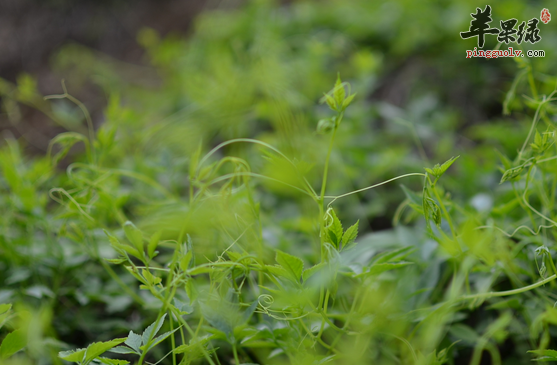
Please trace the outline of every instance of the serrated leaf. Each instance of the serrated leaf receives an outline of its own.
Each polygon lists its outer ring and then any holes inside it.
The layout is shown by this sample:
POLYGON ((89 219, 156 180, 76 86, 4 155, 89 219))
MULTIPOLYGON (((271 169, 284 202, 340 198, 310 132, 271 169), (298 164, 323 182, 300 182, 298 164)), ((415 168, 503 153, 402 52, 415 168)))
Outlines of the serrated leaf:
POLYGON ((6 359, 8 358, 25 347, 27 343, 27 338, 25 332, 22 330, 17 330, 10 333, 5 337, 0 345, 0 359, 6 359))
POLYGON ((358 234, 359 220, 355 223, 355 224, 349 227, 344 233, 342 237, 342 248, 344 248, 351 243, 356 239, 358 234))
POLYGON ((327 230, 327 234, 330 240, 334 246, 335 247, 337 248, 339 245, 339 241, 340 239, 336 236, 335 232, 331 230, 327 230))
POLYGON ((156 335, 162 326, 164 322, 165 316, 166 318, 166 312, 159 320, 154 322, 145 329, 142 335, 142 345, 146 345, 150 339, 156 335))
POLYGON ((436 225, 439 226, 441 223, 441 214, 440 209, 436 202, 436 201, 429 197, 426 197, 425 202, 428 207, 427 210, 436 225))
POLYGON ((110 341, 93 343, 86 348, 85 357, 83 362, 84 364, 89 363, 96 358, 105 352, 118 345, 126 341, 128 338, 121 338, 115 339, 110 341))
POLYGON ((540 361, 544 362, 549 361, 553 361, 557 360, 557 351, 555 350, 548 349, 544 350, 532 350, 528 351, 528 353, 532 353, 541 357, 534 359, 536 361, 540 361))
POLYGON ((117 353, 122 354, 135 354, 140 355, 139 353, 132 349, 128 347, 122 346, 118 346, 109 350, 109 352, 117 353))
POLYGON ((279 265, 265 265, 264 267, 266 271, 270 272, 269 273, 278 277, 285 277, 289 278, 289 273, 286 269, 279 265))
POLYGON ((84 354, 85 356, 86 349, 74 349, 76 350, 63 351, 59 352, 58 357, 62 358, 64 360, 71 362, 77 362, 81 363, 84 359, 84 354))
POLYGON ((129 364, 129 361, 125 360, 113 359, 101 357, 98 358, 98 359, 101 363, 109 365, 124 365, 129 364))
POLYGON ((146 344, 141 348, 146 352, 149 351, 167 338, 179 329, 179 328, 174 329, 174 330, 166 332, 151 340, 151 344, 147 347, 146 344))
POLYGON ((287 271, 290 276, 294 281, 299 282, 302 276, 303 270, 303 261, 299 258, 281 251, 277 249, 276 257, 276 261, 287 271))
POLYGON ((332 221, 327 228, 327 232, 335 248, 338 249, 341 240, 343 235, 343 228, 341 223, 333 209, 330 209, 327 213, 332 221))
POLYGON ((343 105, 344 100, 346 95, 346 92, 343 84, 341 83, 336 86, 335 87, 333 93, 336 104, 336 105, 340 106, 343 105))
POLYGON ((460 156, 455 156, 457 157, 453 157, 441 165, 437 172, 437 176, 439 177, 443 175, 447 170, 460 156))
POLYGON ((124 343, 129 346, 133 349, 138 353, 140 353, 140 347, 142 343, 142 336, 133 332, 134 331, 130 331, 127 339, 124 343))
POLYGON ((135 247, 140 253, 143 253, 144 246, 143 245, 143 236, 140 230, 130 221, 126 221, 123 226, 124 231, 126 236, 128 239, 135 247))
POLYGON ((207 335, 200 338, 196 338, 196 341, 192 343, 186 344, 181 345, 175 348, 173 352, 177 354, 185 353, 190 354, 194 352, 202 354, 201 353, 200 349, 201 347, 205 348, 206 345, 211 339, 214 335, 207 335))
POLYGON ((500 183, 501 184, 506 181, 508 181, 514 179, 519 176, 523 169, 523 166, 519 166, 510 169, 506 171, 505 172, 502 177, 500 183))
POLYGON ((460 156, 455 156, 457 157, 453 157, 441 165, 437 164, 432 168, 434 169, 425 168, 425 171, 434 176, 437 178, 441 177, 446 171, 460 156))
POLYGON ((405 247, 383 253, 377 256, 374 261, 374 264, 379 264, 387 262, 394 262, 399 261, 403 259, 416 250, 413 246, 410 246, 405 247))

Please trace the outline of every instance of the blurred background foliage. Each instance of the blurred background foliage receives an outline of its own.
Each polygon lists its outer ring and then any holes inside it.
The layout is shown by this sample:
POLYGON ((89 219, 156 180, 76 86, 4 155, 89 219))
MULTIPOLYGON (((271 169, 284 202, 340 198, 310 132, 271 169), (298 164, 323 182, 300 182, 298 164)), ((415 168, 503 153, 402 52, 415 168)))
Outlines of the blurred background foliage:
MULTIPOLYGON (((123 287, 135 287, 135 279, 103 260, 115 256, 102 229, 121 232, 120 226, 130 218, 147 236, 161 230, 165 239, 175 239, 186 231, 194 237, 199 260, 212 260, 242 233, 248 209, 243 198, 210 201, 195 211, 196 220, 190 220, 190 165, 199 148, 203 155, 220 143, 234 138, 255 138, 280 149, 317 190, 327 151, 328 137, 316 134, 317 121, 330 115, 327 106, 318 103, 339 73, 357 95, 338 131, 331 161, 327 195, 338 195, 432 166, 453 156, 461 156, 442 183, 454 202, 484 219, 499 218, 511 224, 524 218, 524 212, 504 206, 514 192, 500 184, 499 153, 514 159, 530 127, 533 111, 522 96, 531 92, 525 70, 532 70, 538 94, 549 94, 557 81, 555 54, 557 43, 555 22, 539 25, 542 41, 528 48, 545 50, 545 58, 466 59, 465 50, 476 47, 476 39, 461 40, 459 33, 468 29, 472 11, 487 4, 464 1, 393 1, 342 0, 281 2, 254 0, 241 3, 211 3, 193 19, 186 35, 142 27, 135 38, 142 51, 129 58, 110 56, 81 42, 64 41, 49 56, 49 77, 38 78, 37 73, 13 71, 0 80, 3 140, 0 152, 0 303, 26 303, 19 312, 41 317, 45 327, 28 357, 39 363, 58 362, 56 351, 121 336, 131 329, 137 332, 154 319, 147 312, 151 298, 143 292, 125 293, 123 287), (64 94, 59 81, 64 78, 68 93, 83 101, 83 108, 67 99, 42 99, 44 94, 64 94), (70 135, 50 141, 59 132, 80 132, 86 139, 70 135), (502 115, 505 99, 510 113, 502 115), (224 229, 214 230, 215 220, 224 229)), ((377 248, 413 245, 421 248, 414 258, 420 264, 389 282, 403 292, 415 293, 443 282, 443 270, 448 264, 445 253, 432 253, 437 244, 423 235, 423 223, 408 211, 396 212, 406 197, 398 182, 346 197, 335 203, 335 210, 343 222, 360 221, 361 242, 377 248), (400 221, 411 226, 392 228, 400 221)), ((262 235, 268 248, 263 254, 272 262, 275 248, 294 253, 313 265, 320 241, 316 233, 317 211, 308 197, 280 183, 252 178, 261 214, 262 235)), ((251 171, 296 186, 303 184, 289 166, 250 143, 235 143, 220 149, 208 163, 230 155, 249 161, 251 171)), ((552 10, 550 1, 499 1, 491 1, 493 25, 510 18, 525 20, 538 16, 543 6, 552 10)), ((522 322, 516 321, 512 339, 501 345, 520 361, 527 361, 522 322)), ((462 311, 462 321, 482 333, 491 314, 462 311)), ((126 1, 107 1, 95 8, 125 19, 126 1)), ((409 311, 433 300, 435 293, 418 294, 400 306, 409 311)), ((65 1, 52 1, 32 6, 47 9, 70 9, 65 1)), ((234 164, 223 164, 221 171, 207 170, 206 179, 234 171, 234 164)), ((401 183, 413 191, 421 191, 422 180, 411 177, 401 183)), ((462 360, 470 356, 471 342, 457 345, 462 360)), ((515 270, 532 271, 532 256, 524 253, 525 264, 515 270)), ((533 303, 528 316, 538 316, 544 309, 533 303)), ((476 284, 489 286, 486 267, 476 284)), ((247 248, 255 245, 248 234, 241 239, 247 248)), ((496 46, 495 37, 487 37, 487 49, 496 46)), ((459 336, 469 328, 461 326, 451 330, 459 336)), ((503 260, 511 265, 512 260, 497 256, 485 262, 503 260)))

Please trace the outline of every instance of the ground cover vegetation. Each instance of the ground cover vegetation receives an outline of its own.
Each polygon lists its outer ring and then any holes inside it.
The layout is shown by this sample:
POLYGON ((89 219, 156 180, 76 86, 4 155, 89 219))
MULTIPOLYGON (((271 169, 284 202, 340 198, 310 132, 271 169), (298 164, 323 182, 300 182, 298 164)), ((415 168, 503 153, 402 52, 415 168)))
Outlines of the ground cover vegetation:
MULTIPOLYGON (((64 131, 51 141, 43 156, 26 154, 26 137, 4 136, 0 153, 0 362, 8 364, 309 364, 512 364, 557 360, 555 239, 557 175, 556 114, 557 80, 553 54, 555 30, 542 28, 546 58, 465 59, 467 44, 457 33, 467 28, 473 8, 461 0, 452 3, 395 1, 389 3, 353 1, 277 3, 253 0, 237 10, 213 11, 201 14, 190 37, 161 37, 147 28, 137 38, 145 48, 150 67, 125 65, 76 45, 65 46, 51 64, 66 76, 59 95, 41 95, 32 75, 21 75, 16 85, 0 80, 3 111, 18 126, 25 106, 39 109, 64 131), (86 104, 71 93, 83 83, 94 83, 108 96, 103 123, 96 126, 86 104), (391 75, 395 70, 405 73, 402 81, 391 75)), ((490 4, 501 19, 538 14, 543 5, 499 0, 490 4)))

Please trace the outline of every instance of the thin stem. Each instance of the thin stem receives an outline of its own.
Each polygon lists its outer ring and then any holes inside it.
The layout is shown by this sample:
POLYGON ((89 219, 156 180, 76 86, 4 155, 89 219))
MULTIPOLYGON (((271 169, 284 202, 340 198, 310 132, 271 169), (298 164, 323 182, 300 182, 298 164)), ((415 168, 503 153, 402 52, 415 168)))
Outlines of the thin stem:
POLYGON ((350 192, 337 196, 324 196, 324 198, 332 199, 332 201, 328 203, 327 207, 328 206, 332 205, 336 200, 347 196, 368 190, 375 188, 393 181, 403 178, 411 176, 423 176, 421 177, 427 176, 426 174, 422 173, 410 173, 408 174, 404 174, 382 182, 377 184, 373 185, 360 189, 350 192))
MULTIPOLYGON (((331 155, 335 137, 339 125, 342 120, 343 113, 341 112, 337 115, 337 119, 335 122, 335 126, 332 133, 326 157, 323 175, 320 195, 319 202, 319 207, 320 247, 320 262, 323 263, 325 258, 325 224, 324 215, 325 209, 324 202, 330 157, 331 155)), ((324 287, 325 286, 321 285, 320 290, 319 302, 318 309, 322 308, 323 304, 324 296, 324 287)))
MULTIPOLYGON (((439 194, 435 185, 436 184, 432 184, 434 194, 437 199, 445 217, 449 225, 455 243, 458 243, 457 238, 456 230, 455 229, 451 218, 447 211, 443 202, 439 194)), ((459 249, 460 251, 460 247, 459 245, 459 249)))
POLYGON ((240 363, 237 351, 236 345, 234 342, 233 347, 233 352, 236 365, 239 365, 240 363))
POLYGON ((555 274, 543 280, 525 287, 520 288, 511 290, 496 292, 490 292, 471 295, 466 295, 461 297, 460 300, 482 299, 494 297, 499 297, 513 295, 518 294, 532 290, 544 285, 549 282, 557 278, 557 274, 555 274))

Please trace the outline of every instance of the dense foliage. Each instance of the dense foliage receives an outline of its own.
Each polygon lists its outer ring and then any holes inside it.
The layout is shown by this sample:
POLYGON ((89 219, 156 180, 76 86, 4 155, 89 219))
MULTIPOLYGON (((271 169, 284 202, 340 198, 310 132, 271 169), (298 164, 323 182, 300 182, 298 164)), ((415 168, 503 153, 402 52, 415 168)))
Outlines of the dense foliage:
MULTIPOLYGON (((555 290, 557 271, 553 260, 557 219, 556 73, 553 53, 556 31, 541 27, 546 58, 465 59, 465 50, 475 45, 457 35, 467 29, 474 7, 465 2, 357 1, 297 2, 284 7, 268 1, 253 1, 239 9, 202 13, 190 38, 160 37, 148 28, 137 35, 147 54, 150 67, 125 65, 73 44, 64 48, 52 61, 67 81, 59 95, 42 96, 32 75, 21 75, 16 85, 0 80, 3 110, 17 126, 21 121, 21 107, 33 106, 66 131, 53 138, 43 156, 26 153, 26 133, 19 139, 6 135, 0 150, 0 304, 0 362, 10 364, 82 363, 251 364, 516 364, 557 359, 555 290), (71 94, 85 83, 95 83, 108 95, 103 124, 95 126, 86 105, 71 94)), ((513 1, 491 2, 496 21, 513 17, 536 17, 544 5, 513 1)))

